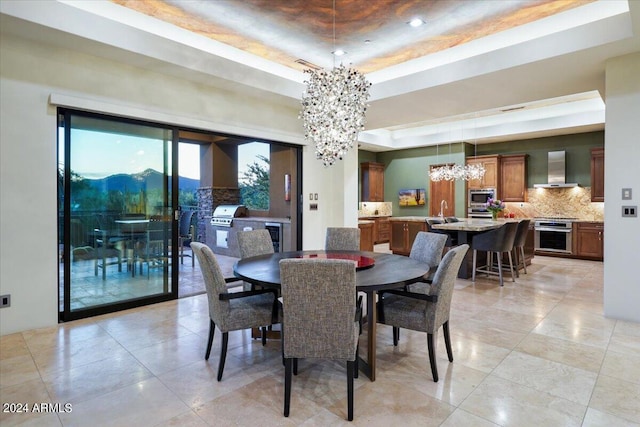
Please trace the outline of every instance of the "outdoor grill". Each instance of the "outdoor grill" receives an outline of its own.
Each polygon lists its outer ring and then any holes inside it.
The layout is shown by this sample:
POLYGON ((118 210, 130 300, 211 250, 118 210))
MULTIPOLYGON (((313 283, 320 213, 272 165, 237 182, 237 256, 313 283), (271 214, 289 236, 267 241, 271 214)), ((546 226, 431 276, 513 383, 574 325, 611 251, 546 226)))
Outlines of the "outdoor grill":
POLYGON ((210 222, 212 226, 228 227, 232 227, 233 223, 233 218, 241 217, 245 217, 247 214, 247 208, 243 205, 220 205, 214 209, 212 218, 210 222))

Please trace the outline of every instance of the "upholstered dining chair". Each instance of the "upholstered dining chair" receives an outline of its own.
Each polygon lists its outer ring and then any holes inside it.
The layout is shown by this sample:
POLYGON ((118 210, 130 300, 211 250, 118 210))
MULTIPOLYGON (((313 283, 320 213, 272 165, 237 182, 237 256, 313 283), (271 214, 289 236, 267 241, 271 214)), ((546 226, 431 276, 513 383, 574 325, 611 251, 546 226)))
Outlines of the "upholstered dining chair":
POLYGON ((237 278, 225 279, 215 256, 209 247, 201 243, 191 242, 191 248, 197 258, 204 279, 208 301, 210 320, 210 326, 207 347, 205 355, 205 360, 209 359, 216 326, 222 333, 222 344, 218 370, 217 380, 221 382, 225 363, 229 331, 263 327, 279 322, 279 308, 276 291, 272 289, 266 289, 229 293, 227 283, 237 278))
POLYGON ((449 331, 449 313, 456 278, 462 262, 469 248, 468 244, 463 244, 448 251, 440 262, 431 286, 427 288, 427 292, 416 292, 397 290, 389 290, 381 291, 378 303, 378 322, 392 326, 394 329, 404 328, 427 333, 427 341, 430 364, 434 383, 439 381, 435 351, 435 339, 438 329, 442 326, 448 358, 451 363, 453 359, 449 331))
POLYGON ((516 232, 514 240, 513 257, 514 255, 516 277, 519 277, 519 270, 522 265, 523 270, 524 268, 524 273, 527 274, 526 265, 526 261, 525 257, 524 248, 529 230, 530 223, 530 219, 526 219, 519 222, 516 232))
POLYGON ((498 275, 500 286, 503 286, 503 277, 502 254, 507 253, 509 261, 510 274, 513 282, 515 282, 515 275, 511 253, 513 249, 518 222, 508 222, 498 228, 475 235, 471 243, 471 248, 473 251, 473 264, 472 281, 475 282, 476 272, 480 272, 489 275, 498 275), (487 263, 483 266, 477 267, 477 251, 487 251, 487 263), (493 254, 496 255, 498 267, 497 272, 493 270, 493 254))
MULTIPOLYGON (((265 229, 257 229, 253 230, 241 231, 236 232, 240 257, 242 259, 261 255, 272 254, 275 252, 269 231, 265 229)), ((244 282, 244 290, 249 290, 254 288, 251 284, 244 282)))
POLYGON ((320 259, 292 259, 280 260, 281 288, 283 304, 283 354, 285 362, 285 381, 284 416, 289 417, 292 380, 292 373, 297 374, 297 361, 301 358, 317 358, 337 360, 345 360, 347 365, 348 421, 353 420, 353 400, 354 380, 358 371, 358 339, 360 332, 361 309, 356 303, 356 277, 355 262, 348 260, 320 259))
POLYGON ((330 251, 360 251, 360 229, 356 227, 328 227, 326 233, 325 250, 330 251))
MULTIPOLYGON (((444 249, 448 239, 447 235, 440 233, 424 232, 422 231, 417 233, 412 246, 409 257, 417 261, 427 264, 430 268, 429 274, 425 277, 425 281, 428 285, 431 283, 437 267, 441 260, 444 249)), ((425 285, 419 282, 409 286, 409 289, 425 285)))

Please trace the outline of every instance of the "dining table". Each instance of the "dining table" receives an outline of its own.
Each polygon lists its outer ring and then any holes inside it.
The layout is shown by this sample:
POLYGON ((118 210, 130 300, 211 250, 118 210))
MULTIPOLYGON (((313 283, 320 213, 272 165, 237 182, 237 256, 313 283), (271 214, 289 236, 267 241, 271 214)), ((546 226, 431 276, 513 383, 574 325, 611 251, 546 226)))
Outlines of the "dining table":
POLYGON ((421 281, 430 269, 428 265, 405 256, 386 253, 363 251, 298 251, 280 252, 241 259, 234 264, 233 270, 236 277, 255 285, 263 287, 281 289, 279 261, 286 258, 333 259, 350 259, 356 262, 356 290, 366 294, 367 358, 359 357, 359 368, 371 381, 375 381, 376 373, 376 353, 377 313, 376 306, 377 292, 382 290, 402 288, 406 285, 421 281))
POLYGON ((119 224, 121 236, 126 238, 125 247, 125 256, 128 268, 132 272, 132 276, 135 276, 136 268, 135 269, 136 260, 140 257, 137 252, 136 241, 142 239, 147 239, 146 246, 148 245, 148 235, 147 230, 150 220, 145 218, 122 218, 114 221, 118 226, 119 224))

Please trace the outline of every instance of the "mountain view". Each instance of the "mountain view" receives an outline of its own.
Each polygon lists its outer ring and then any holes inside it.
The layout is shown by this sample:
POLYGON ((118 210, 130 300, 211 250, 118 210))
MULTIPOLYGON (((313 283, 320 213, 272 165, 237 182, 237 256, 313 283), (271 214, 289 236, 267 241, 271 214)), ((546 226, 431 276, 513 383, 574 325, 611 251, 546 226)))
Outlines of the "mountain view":
MULTIPOLYGON (((117 174, 99 179, 84 179, 94 188, 105 192, 114 191, 136 193, 142 190, 146 191, 163 188, 163 174, 153 169, 148 169, 142 172, 134 174, 117 174)), ((179 189, 190 192, 197 190, 200 185, 199 180, 179 176, 179 189)))

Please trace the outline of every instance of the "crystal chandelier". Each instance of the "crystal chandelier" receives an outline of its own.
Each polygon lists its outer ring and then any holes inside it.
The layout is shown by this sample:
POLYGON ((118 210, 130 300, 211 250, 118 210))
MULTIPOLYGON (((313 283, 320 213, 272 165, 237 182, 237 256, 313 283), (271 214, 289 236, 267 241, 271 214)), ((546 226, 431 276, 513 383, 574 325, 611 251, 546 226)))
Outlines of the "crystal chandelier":
MULTIPOLYGON (((465 165, 453 164, 448 164, 432 168, 429 173, 430 180, 436 182, 440 181, 469 180, 477 180, 482 178, 485 174, 486 170, 483 164, 469 164, 465 165)), ((476 146, 476 155, 477 153, 477 144, 476 146)))
POLYGON ((448 181, 461 180, 474 180, 481 179, 484 175, 486 171, 483 164, 475 164, 465 165, 454 164, 450 165, 445 165, 434 168, 429 172, 430 179, 435 182, 444 180, 448 181))
MULTIPOLYGON (((371 83, 367 81, 365 77, 355 69, 347 68, 341 64, 337 68, 334 63, 333 70, 304 70, 310 74, 310 78, 304 82, 307 86, 301 102, 302 108, 299 116, 303 121, 305 139, 313 141, 315 145, 316 158, 323 161, 325 166, 330 166, 337 160, 341 159, 357 139, 359 132, 364 129, 365 116, 371 83)), ((334 0, 333 34, 335 54, 335 2, 334 0)))

